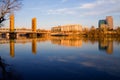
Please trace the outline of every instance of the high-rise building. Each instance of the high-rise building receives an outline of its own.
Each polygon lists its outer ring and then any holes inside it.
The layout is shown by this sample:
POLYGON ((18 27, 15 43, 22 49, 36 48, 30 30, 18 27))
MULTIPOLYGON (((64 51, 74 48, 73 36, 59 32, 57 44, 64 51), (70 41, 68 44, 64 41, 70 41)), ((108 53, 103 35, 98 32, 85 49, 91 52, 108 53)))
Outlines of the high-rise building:
POLYGON ((113 29, 113 20, 112 16, 106 16, 106 22, 109 29, 113 29))
POLYGON ((100 27, 98 28, 104 28, 102 27, 106 28, 113 29, 113 20, 112 16, 106 16, 106 19, 104 20, 99 20, 98 26, 100 27))
POLYGON ((98 25, 100 29, 102 26, 102 25, 106 25, 106 20, 99 20, 99 24, 98 25))

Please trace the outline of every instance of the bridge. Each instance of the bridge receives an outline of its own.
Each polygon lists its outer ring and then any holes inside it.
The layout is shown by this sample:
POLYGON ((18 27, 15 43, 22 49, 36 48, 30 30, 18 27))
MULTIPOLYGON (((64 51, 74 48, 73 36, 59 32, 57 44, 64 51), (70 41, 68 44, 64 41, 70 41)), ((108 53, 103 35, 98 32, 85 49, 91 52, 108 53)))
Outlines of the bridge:
POLYGON ((32 29, 20 28, 14 28, 14 15, 12 15, 14 14, 10 15, 10 28, 0 28, 0 35, 1 35, 7 38, 16 38, 21 35, 24 35, 30 37, 38 37, 43 35, 47 35, 51 32, 50 31, 44 30, 36 29, 37 25, 37 21, 36 18, 32 18, 32 29))
MULTIPOLYGON (((37 29, 36 32, 34 32, 30 29, 22 28, 16 28, 15 30, 14 28, 14 33, 16 36, 16 38, 20 36, 21 35, 26 35, 31 36, 31 34, 36 34, 36 36, 40 36, 49 35, 50 33, 50 31, 46 30, 37 29)), ((6 38, 10 38, 9 37, 10 34, 8 33, 12 33, 11 32, 9 28, 0 28, 0 35, 5 36, 6 38)))
MULTIPOLYGON (((36 32, 34 32, 30 29, 22 28, 17 28, 13 30, 15 31, 13 32, 20 33, 39 33, 43 34, 46 33, 50 33, 50 31, 46 30, 37 29, 36 32)), ((0 28, 0 33, 10 33, 11 32, 9 28, 0 28)))

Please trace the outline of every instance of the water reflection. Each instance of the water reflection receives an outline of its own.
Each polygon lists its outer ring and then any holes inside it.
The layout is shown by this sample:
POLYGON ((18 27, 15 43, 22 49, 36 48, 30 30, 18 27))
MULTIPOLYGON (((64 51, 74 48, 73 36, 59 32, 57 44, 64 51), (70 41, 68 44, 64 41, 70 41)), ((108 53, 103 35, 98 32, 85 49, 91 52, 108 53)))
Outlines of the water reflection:
POLYGON ((32 53, 35 54, 37 53, 37 42, 36 38, 34 39, 32 39, 32 53))
POLYGON ((109 54, 112 54, 113 52, 113 41, 111 40, 102 40, 100 41, 99 42, 99 50, 105 51, 109 54))
POLYGON ((5 62, 1 57, 0 55, 0 80, 22 80, 22 77, 13 69, 11 65, 5 63, 5 62))
POLYGON ((56 37, 50 36, 52 37, 48 36, 50 37, 46 36, 48 37, 35 38, 29 39, 31 38, 19 38, 15 40, 2 39, 0 40, 0 44, 4 44, 9 43, 10 45, 10 55, 13 59, 15 56, 15 44, 17 43, 21 43, 23 44, 31 42, 32 44, 31 43, 32 52, 33 54, 37 54, 37 42, 42 42, 49 41, 53 44, 55 44, 67 47, 77 47, 81 48, 83 46, 83 42, 84 43, 88 44, 91 43, 93 44, 97 42, 98 44, 98 49, 101 51, 103 51, 107 53, 108 54, 112 54, 113 52, 113 47, 114 49, 113 43, 114 41, 118 43, 120 43, 120 39, 118 38, 106 38, 100 39, 98 38, 94 39, 92 38, 90 39, 82 37, 75 37, 71 36, 65 37, 56 37))
POLYGON ((101 38, 103 39, 95 38, 90 38, 71 36, 64 37, 60 37, 46 36, 48 37, 34 38, 21 38, 23 37, 14 40, 4 39, 0 39, 1 49, 0 47, 1 54, 8 63, 14 65, 11 67, 17 70, 16 74, 21 74, 24 79, 25 80, 35 80, 33 79, 40 80, 67 80, 65 79, 72 80, 98 80, 119 80, 120 78, 119 73, 120 75, 120 63, 119 65, 120 60, 119 47, 120 39, 118 38, 101 38), (107 55, 104 53, 110 54, 112 55, 107 55))
POLYGON ((14 40, 10 40, 10 55, 13 59, 15 55, 15 45, 14 40))
POLYGON ((71 47, 81 47, 82 45, 82 38, 78 38, 68 37, 52 37, 51 40, 52 43, 55 44, 62 45, 68 47, 66 46, 71 47))

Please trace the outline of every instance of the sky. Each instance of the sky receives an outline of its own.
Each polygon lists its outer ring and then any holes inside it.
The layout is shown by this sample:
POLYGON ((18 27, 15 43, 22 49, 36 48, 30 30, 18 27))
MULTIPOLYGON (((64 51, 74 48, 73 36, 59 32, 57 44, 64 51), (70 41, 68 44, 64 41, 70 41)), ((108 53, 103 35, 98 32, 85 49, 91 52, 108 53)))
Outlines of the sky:
POLYGON ((54 27, 59 25, 72 24, 79 24, 83 26, 84 27, 91 27, 92 25, 96 27, 97 29, 98 25, 98 21, 107 17, 105 16, 113 16, 114 22, 114 26, 120 26, 120 0, 22 0, 22 8, 20 10, 15 12, 15 27, 18 27, 31 28, 31 19, 34 17, 38 18, 37 19, 37 28, 40 29, 51 29, 51 27, 54 27))

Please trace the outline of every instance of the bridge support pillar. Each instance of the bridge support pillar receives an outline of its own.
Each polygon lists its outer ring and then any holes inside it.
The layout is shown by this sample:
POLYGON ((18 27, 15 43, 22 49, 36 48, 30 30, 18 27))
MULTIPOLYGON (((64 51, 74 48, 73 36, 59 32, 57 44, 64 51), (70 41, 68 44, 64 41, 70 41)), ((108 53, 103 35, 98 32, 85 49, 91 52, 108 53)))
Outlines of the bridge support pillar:
POLYGON ((10 32, 9 35, 9 39, 16 39, 17 38, 17 34, 14 32, 10 32))
POLYGON ((16 36, 16 38, 19 38, 19 35, 21 34, 17 33, 16 36))
POLYGON ((5 35, 8 40, 9 38, 9 33, 6 33, 5 35))
POLYGON ((28 34, 27 34, 29 38, 37 38, 37 33, 30 33, 28 34))

